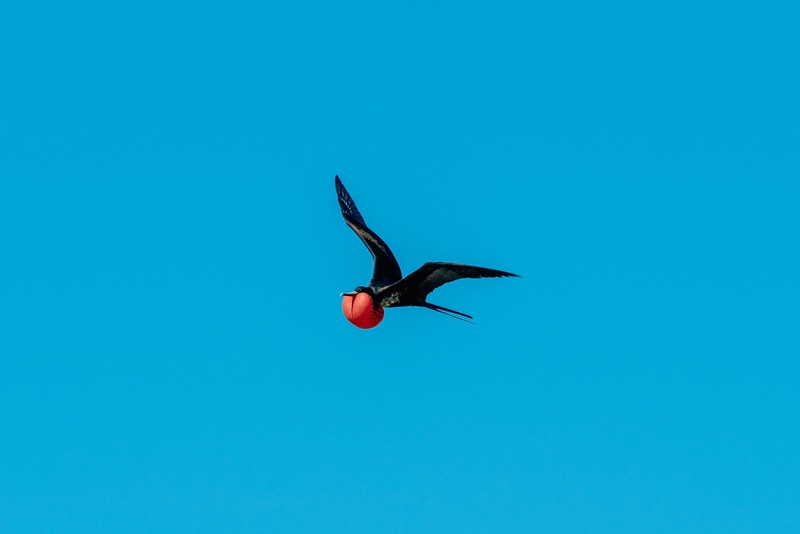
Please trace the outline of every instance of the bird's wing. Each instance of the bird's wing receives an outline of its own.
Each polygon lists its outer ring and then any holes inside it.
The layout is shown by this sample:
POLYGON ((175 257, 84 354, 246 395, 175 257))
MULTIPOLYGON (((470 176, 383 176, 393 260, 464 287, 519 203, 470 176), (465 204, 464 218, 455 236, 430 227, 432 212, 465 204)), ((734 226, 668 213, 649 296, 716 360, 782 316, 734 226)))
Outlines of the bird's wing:
POLYGON ((398 263, 389 247, 376 233, 369 229, 352 198, 337 175, 335 179, 335 184, 339 203, 345 222, 358 236, 369 250, 373 258, 373 274, 369 285, 373 287, 383 287, 394 283, 402 279, 402 274, 398 263))
POLYGON ((393 292, 399 290, 408 298, 416 298, 420 302, 425 302, 427 295, 444 284, 463 278, 483 278, 518 277, 518 275, 504 271, 449 262, 428 262, 418 269, 387 290, 393 292))

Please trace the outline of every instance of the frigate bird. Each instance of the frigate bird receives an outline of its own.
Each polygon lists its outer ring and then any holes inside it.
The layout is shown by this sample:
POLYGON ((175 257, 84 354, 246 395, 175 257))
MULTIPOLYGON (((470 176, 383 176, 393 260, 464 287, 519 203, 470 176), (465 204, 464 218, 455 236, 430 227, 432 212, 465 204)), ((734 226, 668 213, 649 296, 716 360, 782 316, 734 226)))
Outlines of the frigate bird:
POLYGON ((410 306, 424 307, 461 320, 473 319, 470 315, 427 302, 427 296, 437 288, 447 283, 464 278, 494 278, 519 276, 509 272, 449 262, 429 262, 407 276, 403 277, 398 263, 388 245, 373 231, 367 225, 352 198, 337 175, 334 180, 339 203, 345 223, 355 232, 371 253, 373 260, 373 268, 372 277, 367 286, 358 286, 353 291, 340 294, 344 314, 351 323, 360 328, 366 329, 376 327, 384 318, 384 308, 410 306))

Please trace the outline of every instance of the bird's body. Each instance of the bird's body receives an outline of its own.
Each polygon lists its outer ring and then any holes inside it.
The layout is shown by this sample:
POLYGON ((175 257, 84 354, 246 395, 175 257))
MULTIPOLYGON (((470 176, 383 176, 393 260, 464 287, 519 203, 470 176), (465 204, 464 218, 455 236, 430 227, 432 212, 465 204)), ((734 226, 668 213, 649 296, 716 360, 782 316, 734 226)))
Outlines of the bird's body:
POLYGON ((483 278, 514 277, 519 276, 508 272, 456 263, 440 262, 428 262, 404 278, 398 263, 387 244, 374 232, 368 228, 353 200, 337 175, 335 181, 338 200, 345 222, 359 237, 369 250, 373 258, 373 274, 368 286, 359 286, 353 292, 343 293, 343 312, 349 321, 360 328, 371 328, 380 323, 384 315, 383 308, 410 306, 425 307, 448 315, 453 314, 472 319, 469 315, 426 302, 427 296, 435 289, 446 283, 463 278, 483 278))

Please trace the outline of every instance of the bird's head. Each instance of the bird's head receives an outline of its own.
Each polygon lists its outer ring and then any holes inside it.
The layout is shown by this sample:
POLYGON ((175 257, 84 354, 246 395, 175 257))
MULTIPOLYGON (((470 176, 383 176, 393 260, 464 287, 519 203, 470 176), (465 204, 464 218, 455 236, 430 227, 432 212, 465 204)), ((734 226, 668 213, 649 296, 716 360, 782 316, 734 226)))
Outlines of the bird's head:
POLYGON ((357 286, 353 291, 349 292, 340 293, 340 297, 351 296, 349 297, 354 297, 361 293, 368 293, 371 297, 374 293, 372 289, 368 287, 362 286, 357 286))
POLYGON ((343 293, 339 295, 343 298, 342 303, 343 312, 349 322, 358 327, 364 329, 372 328, 378 325, 382 320, 384 316, 384 309, 376 304, 373 299, 374 291, 368 287, 360 286, 355 288, 352 292, 343 293))

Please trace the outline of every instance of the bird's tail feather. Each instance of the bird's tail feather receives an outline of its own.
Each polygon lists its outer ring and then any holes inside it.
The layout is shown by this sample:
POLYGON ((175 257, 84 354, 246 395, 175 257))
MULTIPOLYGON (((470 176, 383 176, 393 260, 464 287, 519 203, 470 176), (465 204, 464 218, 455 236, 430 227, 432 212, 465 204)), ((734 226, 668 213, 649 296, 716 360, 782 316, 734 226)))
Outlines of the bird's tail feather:
POLYGON ((476 324, 468 319, 473 319, 473 317, 467 314, 460 312, 447 308, 433 304, 429 303, 425 303, 426 307, 432 310, 462 321, 467 322, 471 324, 476 324), (462 317, 468 318, 464 320, 462 317))

